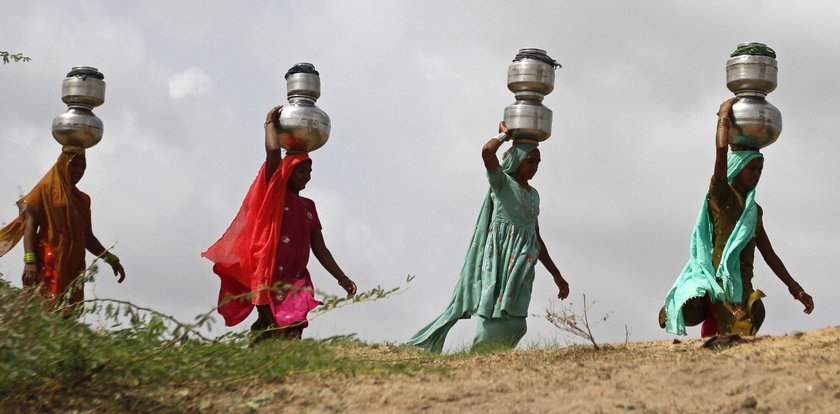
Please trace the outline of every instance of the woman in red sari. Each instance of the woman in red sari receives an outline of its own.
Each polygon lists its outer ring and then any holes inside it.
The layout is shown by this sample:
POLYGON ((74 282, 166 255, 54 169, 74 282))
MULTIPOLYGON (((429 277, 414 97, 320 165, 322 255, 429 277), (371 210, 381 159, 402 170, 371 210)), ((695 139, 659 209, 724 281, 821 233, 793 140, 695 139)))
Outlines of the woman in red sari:
POLYGON ((277 127, 280 105, 269 110, 265 124, 266 160, 248 192, 237 215, 223 236, 202 255, 215 263, 213 270, 221 279, 218 310, 229 327, 242 322, 256 306, 259 318, 251 327, 252 331, 271 330, 273 335, 291 339, 299 339, 304 328, 308 326, 307 313, 321 304, 314 297, 314 289, 307 266, 310 251, 348 294, 355 294, 357 286, 340 268, 325 244, 314 202, 299 195, 311 178, 312 162, 307 153, 289 154, 282 156, 277 127))

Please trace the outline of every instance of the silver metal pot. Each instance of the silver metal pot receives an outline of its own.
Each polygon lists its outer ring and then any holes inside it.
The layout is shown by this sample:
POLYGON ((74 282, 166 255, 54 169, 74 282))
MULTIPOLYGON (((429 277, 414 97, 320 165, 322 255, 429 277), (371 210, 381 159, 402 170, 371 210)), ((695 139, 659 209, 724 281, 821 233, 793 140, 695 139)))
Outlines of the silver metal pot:
POLYGON ((776 89, 778 68, 776 59, 767 56, 745 55, 731 57, 726 64, 726 72, 727 86, 729 90, 740 96, 741 93, 759 93, 768 94, 776 89))
POLYGON ((278 129, 281 147, 290 152, 311 152, 321 147, 328 141, 331 127, 330 117, 314 104, 320 96, 320 78, 312 65, 308 63, 299 63, 294 67, 302 67, 313 73, 304 72, 292 73, 287 76, 287 95, 289 102, 280 112, 278 129))
POLYGON ((62 82, 62 101, 68 105, 68 111, 54 118, 52 122, 52 135, 61 145, 89 148, 100 142, 103 134, 103 122, 92 112, 92 108, 99 106, 104 103, 105 87, 104 76, 96 68, 87 66, 73 67, 62 82))
POLYGON ((742 96, 732 107, 733 118, 729 133, 729 143, 737 144, 755 148, 763 148, 775 142, 778 138, 782 130, 782 117, 780 111, 759 94, 742 96))
MULTIPOLYGON (((521 60, 512 62, 508 67, 507 78, 507 85, 509 90, 514 93, 517 100, 542 100, 544 96, 552 92, 554 88, 555 75, 553 66, 540 60, 527 58, 521 60)), ((520 52, 528 52, 547 56, 544 50, 538 49, 521 49, 520 52)))
POLYGON ((553 114, 551 110, 537 101, 527 101, 523 100, 507 106, 504 111, 504 120, 512 140, 530 140, 538 142, 544 141, 550 137, 552 124, 553 114))
POLYGON ((85 148, 89 148, 100 142, 103 134, 103 123, 91 110, 80 106, 73 106, 68 109, 68 111, 54 118, 52 122, 52 132, 53 136, 58 142, 64 146, 73 146, 85 148))
POLYGON ((92 108, 100 106, 104 103, 105 93, 105 82, 101 79, 105 78, 95 67, 80 66, 82 67, 73 67, 68 75, 62 82, 62 101, 67 104, 81 104, 92 108))
POLYGON ((310 97, 316 101, 320 96, 320 79, 319 75, 308 73, 296 73, 291 75, 287 79, 287 97, 290 98, 300 96, 310 97))
POLYGON ((506 107, 504 111, 504 120, 512 139, 532 141, 538 143, 551 137, 552 111, 541 103, 544 97, 554 90, 555 70, 556 62, 548 56, 544 50, 532 48, 520 49, 516 59, 509 65, 507 75, 507 85, 509 90, 515 94, 516 102, 506 107))
POLYGON ((328 140, 331 126, 330 119, 328 115, 314 104, 314 100, 302 98, 294 98, 289 101, 289 104, 283 107, 280 113, 279 120, 280 126, 279 130, 280 146, 290 152, 311 152, 323 146, 328 140))

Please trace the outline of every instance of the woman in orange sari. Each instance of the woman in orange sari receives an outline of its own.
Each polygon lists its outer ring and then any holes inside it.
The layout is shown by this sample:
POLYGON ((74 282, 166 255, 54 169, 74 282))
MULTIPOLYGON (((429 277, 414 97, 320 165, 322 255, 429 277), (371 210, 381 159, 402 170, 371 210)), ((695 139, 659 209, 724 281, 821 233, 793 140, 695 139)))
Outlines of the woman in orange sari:
POLYGON ((120 283, 125 279, 125 273, 118 257, 107 251, 93 233, 91 224, 90 197, 76 187, 86 169, 84 150, 80 148, 65 147, 55 164, 30 192, 16 203, 20 210, 20 216, 0 231, 0 256, 4 255, 23 238, 25 264, 22 277, 23 287, 38 287, 44 296, 60 305, 65 297, 68 304, 76 304, 84 299, 83 285, 75 282, 85 269, 85 249, 101 258, 111 266, 120 283))

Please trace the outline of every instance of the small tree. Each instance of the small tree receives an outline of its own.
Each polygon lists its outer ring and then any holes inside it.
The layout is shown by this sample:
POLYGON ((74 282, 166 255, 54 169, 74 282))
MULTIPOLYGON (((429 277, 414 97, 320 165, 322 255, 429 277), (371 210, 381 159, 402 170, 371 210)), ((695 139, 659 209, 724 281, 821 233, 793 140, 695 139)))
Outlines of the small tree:
MULTIPOLYGON (((585 294, 584 293, 582 311, 580 315, 573 310, 573 304, 570 302, 566 305, 561 304, 559 311, 555 310, 553 304, 547 309, 544 318, 562 331, 587 340, 591 342, 596 350, 600 349, 592 334, 591 327, 607 320, 611 316, 612 312, 606 314, 593 323, 590 322, 588 312, 596 302, 587 303, 585 294)), ((626 337, 630 336, 625 325, 626 337)))

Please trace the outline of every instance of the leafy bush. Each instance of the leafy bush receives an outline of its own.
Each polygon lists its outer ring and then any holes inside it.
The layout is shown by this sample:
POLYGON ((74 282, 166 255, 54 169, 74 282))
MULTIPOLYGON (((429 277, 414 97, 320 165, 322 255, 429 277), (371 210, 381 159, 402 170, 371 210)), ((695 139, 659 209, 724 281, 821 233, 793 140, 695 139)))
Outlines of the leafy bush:
MULTIPOLYGON (((68 409, 67 401, 76 399, 82 407, 86 396, 121 395, 130 397, 121 402, 129 410, 139 409, 138 402, 150 387, 172 387, 195 385, 221 387, 252 380, 269 381, 282 380, 295 372, 335 372, 350 373, 374 368, 370 362, 356 361, 336 354, 336 340, 268 341, 253 344, 249 332, 227 334, 211 340, 200 332, 209 329, 214 311, 198 316, 193 323, 182 323, 167 315, 123 301, 108 299, 89 299, 75 307, 49 304, 33 290, 15 288, 0 277, 0 409, 27 407, 33 410, 68 409), (98 320, 101 327, 95 328, 85 321, 98 320)), ((378 287, 350 298, 326 297, 324 312, 351 303, 385 298, 397 293, 402 289, 384 290, 378 287)), ((86 279, 90 280, 97 269, 93 266, 86 279)))

